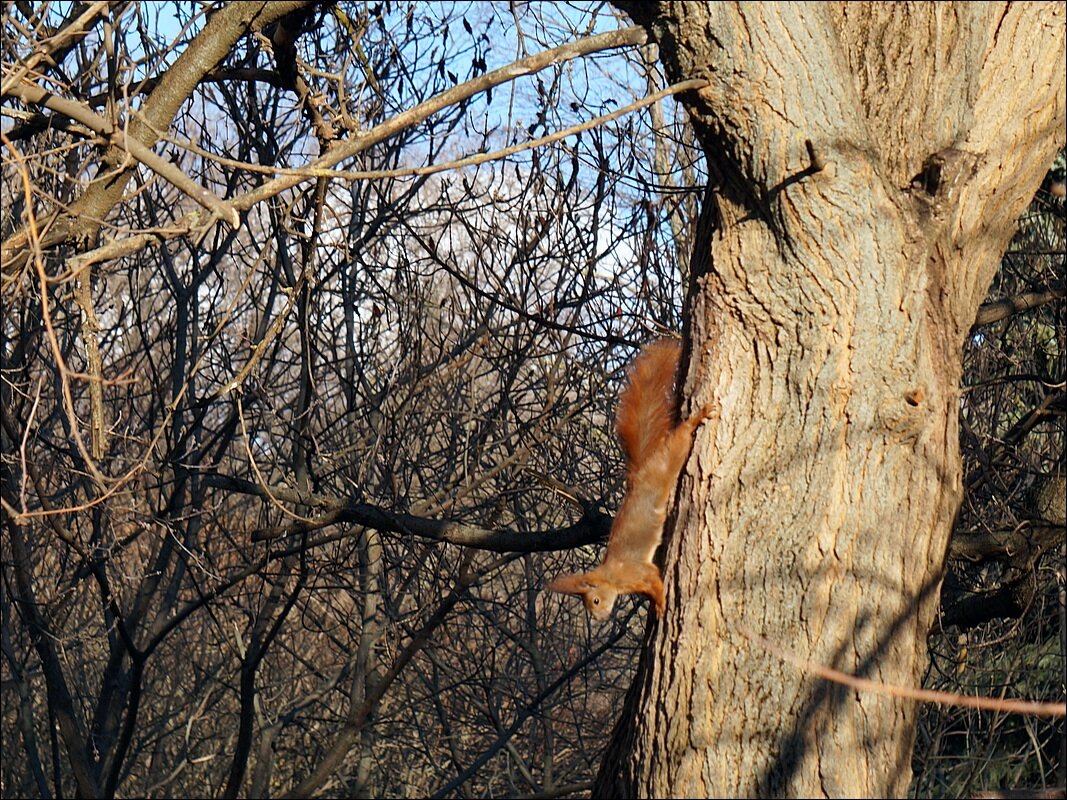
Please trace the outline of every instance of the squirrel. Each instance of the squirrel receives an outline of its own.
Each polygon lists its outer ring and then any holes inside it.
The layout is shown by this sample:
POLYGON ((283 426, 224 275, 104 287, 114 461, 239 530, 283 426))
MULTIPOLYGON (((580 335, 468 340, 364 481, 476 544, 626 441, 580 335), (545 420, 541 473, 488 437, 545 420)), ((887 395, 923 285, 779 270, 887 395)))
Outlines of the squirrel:
POLYGON ((627 385, 620 395, 617 416, 617 431, 627 462, 626 488, 624 498, 612 525, 603 562, 591 572, 562 576, 545 587, 550 591, 580 595, 588 611, 595 619, 602 620, 609 615, 618 595, 641 592, 650 598, 657 616, 661 616, 665 608, 664 586, 659 569, 652 560, 661 542, 669 495, 688 456, 696 427, 711 414, 712 406, 706 406, 679 425, 675 421, 676 398, 675 381, 681 350, 678 341, 663 339, 646 345, 630 367, 627 385))

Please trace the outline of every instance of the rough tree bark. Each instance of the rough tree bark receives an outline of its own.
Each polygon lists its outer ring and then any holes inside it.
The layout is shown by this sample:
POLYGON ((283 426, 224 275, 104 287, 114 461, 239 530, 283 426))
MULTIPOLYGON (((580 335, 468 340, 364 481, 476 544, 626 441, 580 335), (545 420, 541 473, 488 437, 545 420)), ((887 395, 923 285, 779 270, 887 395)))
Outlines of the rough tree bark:
POLYGON ((909 786, 916 703, 826 684, 779 657, 781 652, 897 686, 918 686, 926 664, 926 636, 934 617, 944 556, 961 493, 957 422, 962 345, 1014 227, 1065 137, 1064 6, 1056 3, 772 4, 618 2, 657 42, 670 79, 705 78, 711 83, 686 101, 713 174, 692 266, 688 391, 695 406, 717 398, 722 422, 698 433, 665 554, 668 612, 655 628, 593 793, 598 796, 902 796, 909 786))

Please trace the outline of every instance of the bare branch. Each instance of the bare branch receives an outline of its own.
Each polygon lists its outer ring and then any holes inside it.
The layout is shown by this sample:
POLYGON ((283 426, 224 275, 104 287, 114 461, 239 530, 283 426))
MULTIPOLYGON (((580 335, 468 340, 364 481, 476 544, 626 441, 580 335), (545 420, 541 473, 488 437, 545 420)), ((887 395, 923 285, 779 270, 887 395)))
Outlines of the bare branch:
POLYGON ((301 522, 283 527, 263 529, 253 534, 253 541, 270 540, 344 523, 361 525, 383 532, 403 534, 480 550, 504 553, 524 553, 568 550, 606 540, 611 523, 609 516, 588 508, 576 524, 562 528, 539 531, 488 529, 451 520, 439 520, 392 512, 378 506, 364 503, 349 503, 319 495, 307 494, 283 487, 264 487, 246 480, 220 475, 207 475, 203 478, 208 485, 274 500, 279 500, 328 510, 307 522, 301 522))

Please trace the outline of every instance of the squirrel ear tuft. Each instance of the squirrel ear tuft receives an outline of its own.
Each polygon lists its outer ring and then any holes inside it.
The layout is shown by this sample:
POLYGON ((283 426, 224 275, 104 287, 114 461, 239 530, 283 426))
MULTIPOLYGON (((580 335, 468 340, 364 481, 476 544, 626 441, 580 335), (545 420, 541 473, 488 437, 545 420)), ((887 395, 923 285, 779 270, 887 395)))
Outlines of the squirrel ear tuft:
POLYGON ((560 577, 548 584, 546 588, 548 591, 580 595, 594 587, 586 578, 585 574, 573 574, 560 577))

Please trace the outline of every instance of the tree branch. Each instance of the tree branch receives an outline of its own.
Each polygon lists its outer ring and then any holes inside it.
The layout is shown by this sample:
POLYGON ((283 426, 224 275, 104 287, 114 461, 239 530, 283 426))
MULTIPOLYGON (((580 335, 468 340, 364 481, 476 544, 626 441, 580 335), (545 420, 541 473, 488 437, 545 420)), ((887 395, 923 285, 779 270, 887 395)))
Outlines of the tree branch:
POLYGON ((268 487, 242 479, 215 474, 204 477, 206 485, 278 501, 328 509, 320 515, 291 525, 262 529, 253 533, 253 541, 269 540, 343 523, 357 524, 383 532, 396 533, 483 550, 505 553, 559 551, 607 540, 612 518, 590 506, 585 508, 582 518, 572 526, 538 531, 519 531, 507 529, 488 529, 451 520, 438 520, 392 512, 375 505, 349 502, 281 487, 268 487))
MULTIPOLYGON (((159 84, 147 99, 138 114, 131 111, 127 137, 149 150, 168 129, 174 117, 205 75, 213 71, 241 37, 249 31, 263 26, 307 4, 310 0, 275 0, 271 2, 229 4, 208 17, 204 28, 160 79, 159 84)), ((41 240, 43 250, 74 240, 92 241, 108 212, 124 197, 127 180, 132 173, 133 165, 123 165, 124 153, 120 148, 112 148, 104 159, 118 174, 107 170, 87 188, 84 194, 60 215, 41 240)), ((29 229, 25 227, 5 240, 0 248, 0 260, 5 275, 12 275, 23 266, 29 253, 29 229)))
POLYGON ((972 326, 972 332, 979 327, 993 323, 1022 312, 1065 297, 1065 288, 1061 286, 1042 292, 1029 292, 985 304, 979 307, 975 320, 972 326))
MULTIPOLYGON (((399 114, 376 127, 339 142, 325 154, 305 167, 299 175, 282 175, 230 201, 231 207, 240 212, 312 178, 321 177, 332 178, 334 166, 418 123, 435 113, 463 101, 476 94, 524 75, 530 75, 553 65, 595 52, 626 46, 643 44, 647 37, 643 29, 635 26, 581 39, 520 60, 459 85, 399 114)), ((203 223, 202 212, 196 211, 186 215, 167 228, 138 234, 106 244, 71 260, 74 268, 136 253, 153 242, 166 241, 189 232, 203 223)), ((3 248, 4 268, 9 270, 20 245, 15 236, 3 248)))

